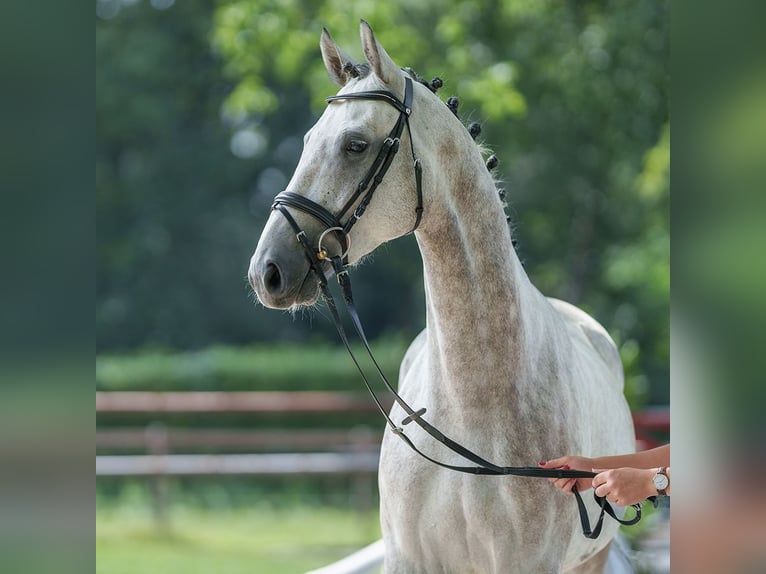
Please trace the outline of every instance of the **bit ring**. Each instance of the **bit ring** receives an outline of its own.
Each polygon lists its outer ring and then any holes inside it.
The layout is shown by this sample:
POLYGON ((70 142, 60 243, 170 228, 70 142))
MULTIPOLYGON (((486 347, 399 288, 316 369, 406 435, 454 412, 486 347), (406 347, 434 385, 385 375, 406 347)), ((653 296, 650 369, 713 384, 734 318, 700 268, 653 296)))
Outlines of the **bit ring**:
MULTIPOLYGON (((329 232, 336 231, 343 233, 343 228, 339 227, 330 227, 323 232, 319 237, 317 247, 317 251, 316 255, 319 260, 324 260, 328 258, 327 252, 322 246, 322 242, 324 238, 329 232)), ((351 244, 351 239, 349 235, 345 234, 346 241, 347 247, 346 251, 341 255, 341 259, 345 259, 348 254, 350 250, 351 244)))

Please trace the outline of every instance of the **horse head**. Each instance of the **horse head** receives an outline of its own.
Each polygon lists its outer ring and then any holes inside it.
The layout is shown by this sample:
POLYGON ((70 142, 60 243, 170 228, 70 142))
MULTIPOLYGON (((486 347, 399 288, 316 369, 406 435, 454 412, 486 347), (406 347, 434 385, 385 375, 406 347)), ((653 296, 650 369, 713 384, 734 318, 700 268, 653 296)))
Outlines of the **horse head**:
POLYGON ((267 307, 283 309, 315 303, 319 295, 319 276, 332 274, 331 258, 340 256, 345 264, 355 264, 383 243, 413 231, 423 210, 419 168, 409 130, 409 117, 413 101, 427 95, 439 102, 427 88, 397 66, 376 39, 368 23, 361 21, 361 41, 366 61, 358 65, 336 45, 327 30, 323 30, 320 43, 323 60, 330 76, 341 88, 336 97, 328 98, 328 106, 314 126, 304 135, 304 147, 297 167, 285 191, 278 195, 250 262, 248 278, 260 301, 267 307))

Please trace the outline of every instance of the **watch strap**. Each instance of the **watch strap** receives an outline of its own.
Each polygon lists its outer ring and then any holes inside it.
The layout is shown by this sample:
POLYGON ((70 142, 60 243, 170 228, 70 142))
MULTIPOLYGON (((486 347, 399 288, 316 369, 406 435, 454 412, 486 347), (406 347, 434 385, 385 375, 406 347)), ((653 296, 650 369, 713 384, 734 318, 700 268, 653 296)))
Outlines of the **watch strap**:
MULTIPOLYGON (((657 471, 657 475, 661 475, 665 476, 669 487, 669 478, 667 474, 667 467, 660 467, 657 471)), ((663 496, 667 496, 667 487, 663 489, 657 489, 657 494, 663 496)))

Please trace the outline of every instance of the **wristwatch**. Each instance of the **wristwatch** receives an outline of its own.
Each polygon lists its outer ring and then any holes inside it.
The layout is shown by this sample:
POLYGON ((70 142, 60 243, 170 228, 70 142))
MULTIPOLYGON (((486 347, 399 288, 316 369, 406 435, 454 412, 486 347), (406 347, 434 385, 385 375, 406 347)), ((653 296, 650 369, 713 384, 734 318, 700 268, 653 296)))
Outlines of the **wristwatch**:
POLYGON ((662 467, 657 470, 657 472, 653 478, 653 484, 657 491, 658 495, 667 496, 667 489, 669 486, 669 478, 666 467, 662 467))

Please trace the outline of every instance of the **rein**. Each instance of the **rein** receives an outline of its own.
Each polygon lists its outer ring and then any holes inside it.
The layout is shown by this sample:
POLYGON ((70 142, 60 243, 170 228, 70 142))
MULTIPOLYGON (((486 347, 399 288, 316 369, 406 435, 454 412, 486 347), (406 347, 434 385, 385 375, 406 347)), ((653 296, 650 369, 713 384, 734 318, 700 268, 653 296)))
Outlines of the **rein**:
MULTIPOLYGON (((597 475, 593 472, 532 467, 500 466, 485 459, 446 435, 423 418, 427 408, 414 409, 402 398, 390 383, 374 357, 356 309, 347 267, 350 242, 348 234, 353 226, 363 215, 398 151, 404 127, 408 129, 416 182, 417 203, 413 233, 421 223, 423 208, 421 163, 415 154, 409 122, 412 111, 413 87, 411 78, 405 78, 404 102, 388 90, 367 91, 329 97, 326 102, 356 99, 384 101, 399 110, 399 118, 383 144, 372 165, 337 216, 315 202, 294 192, 284 191, 276 195, 272 208, 280 211, 294 231, 312 270, 317 277, 323 299, 330 311, 336 328, 368 391, 393 432, 421 457, 439 466, 453 471, 477 475, 512 476, 543 478, 590 478, 597 475), (329 262, 339 284, 347 311, 355 330, 384 385, 407 415, 397 426, 378 398, 352 350, 322 266, 323 262, 329 262), (413 422, 418 425, 434 439, 473 465, 469 466, 452 465, 435 459, 421 451, 404 432, 403 427, 413 422), (316 246, 312 246, 306 234, 290 213, 288 207, 307 213, 322 223, 327 228, 318 238, 316 246), (341 255, 330 256, 322 246, 323 238, 330 232, 336 233, 341 247, 341 255), (344 224, 341 219, 361 196, 362 200, 344 224)), ((581 494, 573 487, 583 533, 588 538, 595 539, 601 534, 605 513, 623 525, 634 525, 641 519, 641 504, 632 505, 636 515, 627 521, 619 518, 606 498, 593 494, 601 513, 592 528, 581 494)))
MULTIPOLYGON (((402 134, 405 126, 408 130, 416 182, 417 206, 415 210, 415 224, 408 234, 414 232, 418 227, 422 218, 423 208, 422 179, 422 166, 415 154, 409 120, 412 110, 413 90, 412 81, 406 77, 405 95, 403 103, 393 93, 383 90, 368 91, 328 97, 327 102, 357 99, 384 101, 399 110, 399 116, 396 123, 384 141, 378 154, 366 174, 357 186, 355 191, 336 216, 319 204, 297 193, 284 191, 276 195, 271 209, 279 209, 299 236, 303 232, 286 208, 293 207, 310 215, 328 227, 317 242, 316 258, 310 256, 309 261, 316 274, 325 277, 320 268, 315 267, 316 260, 327 260, 327 252, 322 247, 321 242, 326 233, 335 232, 339 239, 342 249, 341 258, 346 265, 350 242, 349 233, 354 225, 364 214, 377 188, 382 181, 399 149, 402 134), (340 220, 351 208, 361 195, 362 200, 344 224, 340 220)), ((299 239, 305 250, 309 250, 304 233, 299 239)))

